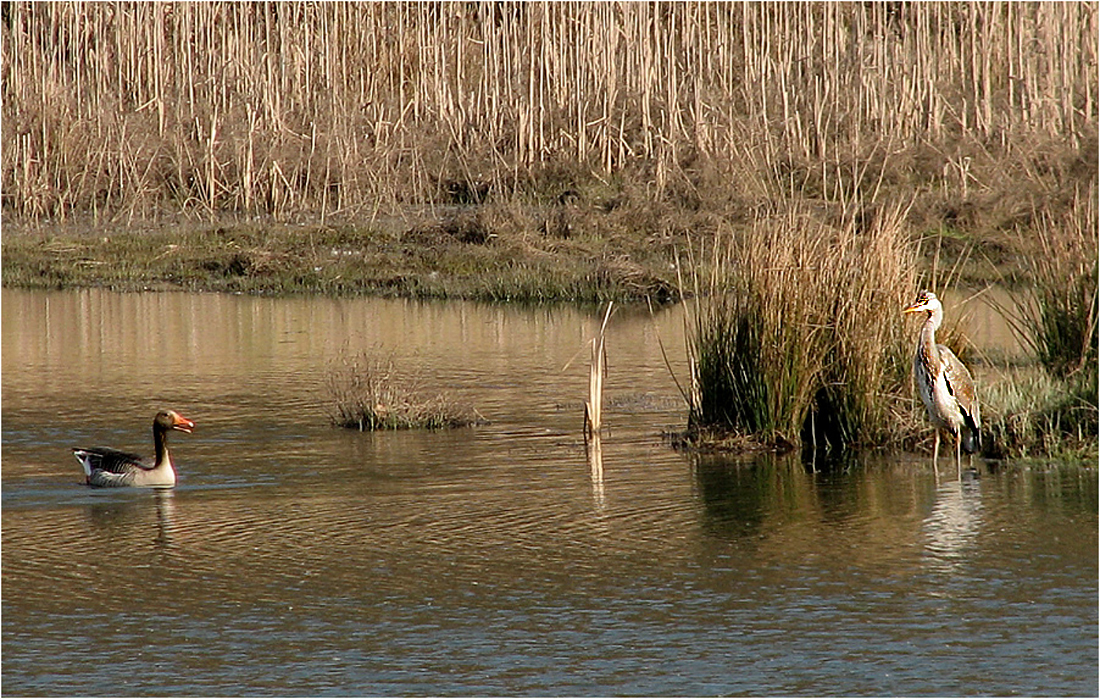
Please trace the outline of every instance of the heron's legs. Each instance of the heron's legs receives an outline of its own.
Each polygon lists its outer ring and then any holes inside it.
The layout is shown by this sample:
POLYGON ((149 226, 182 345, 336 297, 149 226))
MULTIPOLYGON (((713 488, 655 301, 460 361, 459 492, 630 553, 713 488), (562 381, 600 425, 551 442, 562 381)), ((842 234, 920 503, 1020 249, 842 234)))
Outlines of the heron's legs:
POLYGON ((956 452, 957 472, 958 478, 961 484, 961 441, 962 437, 960 429, 956 436, 956 452))
POLYGON ((938 453, 940 445, 940 430, 937 426, 935 430, 934 455, 933 460, 933 465, 936 482, 938 486, 938 453))

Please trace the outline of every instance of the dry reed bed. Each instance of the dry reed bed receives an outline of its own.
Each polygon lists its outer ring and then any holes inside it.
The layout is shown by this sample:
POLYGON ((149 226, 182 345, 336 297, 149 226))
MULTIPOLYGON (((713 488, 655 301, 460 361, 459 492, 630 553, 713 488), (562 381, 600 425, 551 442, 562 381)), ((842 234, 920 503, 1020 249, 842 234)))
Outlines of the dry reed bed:
POLYGON ((904 211, 896 207, 879 210, 872 220, 850 219, 841 227, 827 225, 799 206, 760 222, 740 236, 729 235, 714 249, 711 277, 694 281, 698 303, 689 329, 692 378, 690 425, 694 430, 729 430, 781 448, 801 445, 846 447, 896 442, 913 428, 913 406, 908 379, 912 340, 900 312, 918 285, 916 253, 905 232, 904 211))
POLYGON ((5 212, 56 220, 76 213, 141 218, 168 211, 204 216, 219 212, 361 216, 413 205, 529 190, 558 165, 603 177, 635 167, 655 194, 674 184, 691 190, 690 170, 703 160, 732 180, 737 196, 758 200, 806 190, 837 201, 877 176, 858 165, 915 144, 926 144, 937 154, 928 176, 962 190, 983 185, 954 144, 965 135, 989 148, 1011 151, 1044 136, 1071 144, 1095 135, 1097 88, 1096 3, 735 4, 731 3, 12 3, 4 4, 2 29, 3 205, 5 212))

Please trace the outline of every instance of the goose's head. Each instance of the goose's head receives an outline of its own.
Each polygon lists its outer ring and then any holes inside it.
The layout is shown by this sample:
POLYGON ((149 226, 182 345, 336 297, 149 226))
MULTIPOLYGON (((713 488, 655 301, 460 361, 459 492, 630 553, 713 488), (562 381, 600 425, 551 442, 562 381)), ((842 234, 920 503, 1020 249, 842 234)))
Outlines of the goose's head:
POLYGON ((170 430, 174 430, 191 433, 195 426, 194 422, 185 418, 173 410, 166 410, 158 413, 154 420, 154 428, 159 431, 166 432, 170 430))

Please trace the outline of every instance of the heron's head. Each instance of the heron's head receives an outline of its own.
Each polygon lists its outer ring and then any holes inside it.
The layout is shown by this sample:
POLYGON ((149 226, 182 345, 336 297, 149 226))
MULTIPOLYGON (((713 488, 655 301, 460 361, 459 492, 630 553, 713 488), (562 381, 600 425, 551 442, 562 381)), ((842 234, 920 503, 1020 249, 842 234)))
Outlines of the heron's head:
POLYGON ((919 293, 915 301, 902 312, 907 313, 914 313, 922 311, 932 313, 938 310, 942 310, 942 306, 936 295, 930 291, 924 290, 919 293))

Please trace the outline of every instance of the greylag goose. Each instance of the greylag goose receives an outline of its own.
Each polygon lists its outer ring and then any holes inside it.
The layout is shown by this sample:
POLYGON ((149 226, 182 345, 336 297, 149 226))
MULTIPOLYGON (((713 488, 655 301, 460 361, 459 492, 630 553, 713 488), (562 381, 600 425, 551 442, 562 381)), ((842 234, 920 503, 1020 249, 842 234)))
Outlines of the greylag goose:
POLYGON ((923 290, 904 313, 928 312, 920 333, 914 358, 914 373, 922 401, 935 430, 934 465, 938 460, 941 429, 949 432, 955 439, 957 468, 961 477, 961 450, 972 455, 980 446, 980 410, 973 379, 967 368, 949 348, 935 343, 935 331, 939 329, 943 320, 943 308, 935 293, 923 290))
POLYGON ((155 460, 151 462, 137 455, 105 447, 84 448, 74 448, 73 453, 83 466, 87 485, 99 487, 144 487, 167 488, 175 486, 176 476, 167 445, 167 434, 171 429, 189 433, 194 429, 194 423, 171 410, 158 412, 153 421, 155 460))

